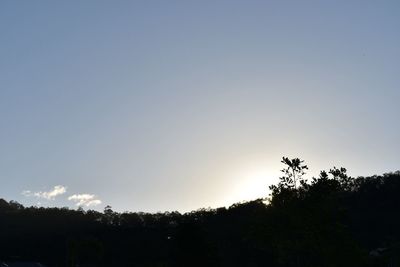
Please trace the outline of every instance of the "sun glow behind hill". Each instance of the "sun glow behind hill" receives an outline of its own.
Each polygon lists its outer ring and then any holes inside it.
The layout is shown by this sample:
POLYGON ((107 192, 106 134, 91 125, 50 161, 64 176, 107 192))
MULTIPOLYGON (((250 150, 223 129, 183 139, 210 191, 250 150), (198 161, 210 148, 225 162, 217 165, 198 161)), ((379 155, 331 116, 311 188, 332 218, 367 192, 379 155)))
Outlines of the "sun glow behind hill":
POLYGON ((228 205, 244 201, 247 201, 267 197, 269 193, 269 186, 277 181, 277 177, 279 177, 279 165, 275 164, 271 165, 261 159, 254 160, 250 161, 245 161, 240 164, 236 165, 232 172, 228 174, 231 178, 232 182, 232 186, 229 193, 224 201, 228 205))

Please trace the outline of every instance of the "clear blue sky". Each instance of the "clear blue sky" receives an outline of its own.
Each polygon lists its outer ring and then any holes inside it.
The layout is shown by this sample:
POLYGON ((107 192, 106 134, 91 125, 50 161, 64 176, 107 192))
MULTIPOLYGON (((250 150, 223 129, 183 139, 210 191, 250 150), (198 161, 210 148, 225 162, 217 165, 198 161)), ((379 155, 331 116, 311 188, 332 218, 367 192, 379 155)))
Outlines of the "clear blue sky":
POLYGON ((0 180, 0 197, 27 205, 64 206, 86 205, 99 210, 110 204, 115 210, 148 211, 180 210, 185 211, 203 207, 215 207, 268 195, 268 185, 278 180, 281 156, 301 157, 310 165, 310 176, 333 166, 345 166, 353 176, 377 174, 400 169, 400 88, 400 1, 101 1, 0 1, 0 180))

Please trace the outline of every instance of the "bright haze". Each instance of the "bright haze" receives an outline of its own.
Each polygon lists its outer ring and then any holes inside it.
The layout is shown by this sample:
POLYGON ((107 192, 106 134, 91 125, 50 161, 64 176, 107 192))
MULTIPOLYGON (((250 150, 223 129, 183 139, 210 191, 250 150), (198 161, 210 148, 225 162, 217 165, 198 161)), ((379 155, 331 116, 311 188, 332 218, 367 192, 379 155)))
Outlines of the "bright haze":
POLYGON ((0 115, 0 197, 27 205, 79 207, 101 210, 107 205, 118 211, 190 211, 198 208, 226 206, 236 202, 268 196, 268 185, 276 183, 280 174, 282 156, 303 158, 309 166, 309 177, 317 175, 320 170, 344 166, 352 176, 378 174, 399 169, 400 155, 400 88, 400 1, 97 1, 0 1, 0 115))

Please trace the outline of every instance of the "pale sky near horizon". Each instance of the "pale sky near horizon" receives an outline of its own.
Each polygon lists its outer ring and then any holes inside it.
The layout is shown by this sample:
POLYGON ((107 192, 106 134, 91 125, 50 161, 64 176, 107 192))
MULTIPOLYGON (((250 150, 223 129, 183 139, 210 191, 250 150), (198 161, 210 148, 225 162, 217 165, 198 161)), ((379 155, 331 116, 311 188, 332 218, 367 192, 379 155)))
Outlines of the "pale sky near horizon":
POLYGON ((345 166, 352 176, 379 174, 400 169, 400 104, 400 1, 94 1, 85 1, 0 1, 0 180, 0 197, 27 205, 85 207, 101 210, 108 204, 118 211, 188 211, 204 207, 217 207, 268 195, 268 185, 276 182, 280 173, 282 156, 303 158, 310 167, 309 177, 333 166, 345 166))

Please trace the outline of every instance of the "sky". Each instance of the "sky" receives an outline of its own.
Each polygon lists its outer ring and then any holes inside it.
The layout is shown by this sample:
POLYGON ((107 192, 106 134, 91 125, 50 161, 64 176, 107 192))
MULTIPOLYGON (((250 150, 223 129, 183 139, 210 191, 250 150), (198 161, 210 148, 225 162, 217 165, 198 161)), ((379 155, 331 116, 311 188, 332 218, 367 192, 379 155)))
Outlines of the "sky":
POLYGON ((268 196, 268 186, 277 182, 280 174, 282 156, 301 157, 310 167, 308 178, 335 166, 345 166, 351 176, 380 174, 400 169, 400 104, 400 1, 157 1, 0 1, 0 180, 0 197, 27 205, 64 207, 102 210, 107 204, 117 211, 189 211, 201 208, 227 206, 237 202, 268 196))

